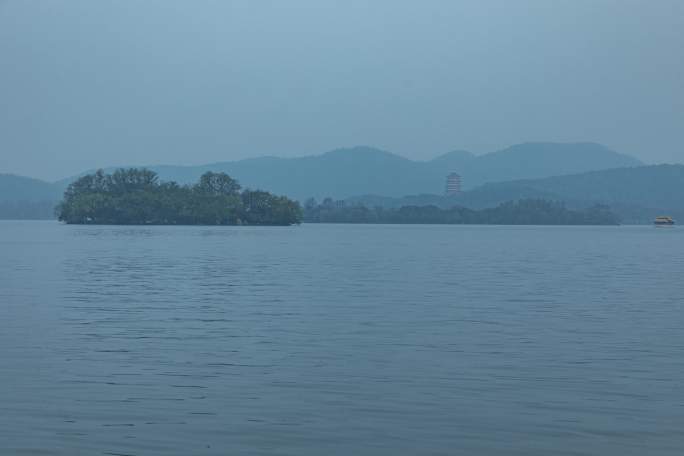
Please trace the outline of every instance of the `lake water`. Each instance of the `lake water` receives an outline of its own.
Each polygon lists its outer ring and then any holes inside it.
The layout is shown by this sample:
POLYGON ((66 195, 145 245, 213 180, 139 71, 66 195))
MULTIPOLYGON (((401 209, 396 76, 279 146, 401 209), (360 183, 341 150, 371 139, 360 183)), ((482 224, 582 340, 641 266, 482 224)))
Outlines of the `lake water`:
POLYGON ((211 227, 69 227, 54 222, 0 222, 0 454, 61 455, 410 455, 417 454, 518 455, 684 455, 684 230, 647 227, 536 227, 307 225, 287 228, 211 227))

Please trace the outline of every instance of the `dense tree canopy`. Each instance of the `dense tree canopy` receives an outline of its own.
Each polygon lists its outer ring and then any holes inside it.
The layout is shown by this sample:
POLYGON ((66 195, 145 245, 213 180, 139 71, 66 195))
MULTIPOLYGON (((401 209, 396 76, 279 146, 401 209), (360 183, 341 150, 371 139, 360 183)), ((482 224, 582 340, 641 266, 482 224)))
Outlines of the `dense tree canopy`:
POLYGON ((181 186, 174 182, 160 182, 156 174, 149 169, 118 169, 109 176, 101 170, 78 179, 66 189, 63 200, 57 208, 58 220, 73 224, 126 224, 235 225, 239 224, 256 225, 293 225, 301 222, 302 212, 298 203, 285 197, 273 195, 264 191, 241 190, 239 183, 226 174, 209 172, 205 173, 197 184, 190 186, 181 186))
POLYGON ((598 205, 588 209, 579 211, 567 209, 562 203, 536 199, 530 199, 504 203, 494 208, 475 210, 462 207, 443 209, 432 205, 420 206, 406 206, 396 209, 389 209, 380 207, 370 208, 360 205, 349 205, 342 201, 335 201, 327 197, 320 205, 311 198, 304 203, 304 221, 316 223, 388 223, 411 224, 500 224, 523 225, 614 225, 619 223, 619 219, 605 206, 598 205))

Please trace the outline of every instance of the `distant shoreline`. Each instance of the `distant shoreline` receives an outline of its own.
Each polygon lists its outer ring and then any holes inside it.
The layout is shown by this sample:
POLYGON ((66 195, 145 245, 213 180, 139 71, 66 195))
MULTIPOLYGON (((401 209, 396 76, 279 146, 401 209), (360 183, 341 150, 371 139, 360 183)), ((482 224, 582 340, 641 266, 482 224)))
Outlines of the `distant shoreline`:
POLYGON ((311 199, 305 203, 303 222, 308 223, 390 224, 492 225, 620 225, 620 219, 606 206, 598 205, 582 210, 569 210, 563 203, 539 199, 525 199, 503 203, 493 208, 475 210, 463 207, 441 208, 432 205, 420 206, 404 206, 395 209, 378 207, 370 208, 360 205, 348 205, 343 201, 324 200, 320 205, 311 199))
MULTIPOLYGON (((593 226, 636 227, 651 227, 669 229, 677 228, 677 225, 662 227, 655 227, 653 223, 632 223, 606 224, 548 224, 516 223, 416 223, 405 222, 403 223, 381 222, 306 222, 304 221, 296 225, 304 226, 308 225, 312 226, 323 225, 389 225, 398 226, 402 225, 421 226, 517 226, 560 227, 585 226, 589 227, 593 226)), ((216 227, 281 227, 284 225, 249 225, 245 224, 241 225, 190 224, 90 224, 68 224, 60 221, 55 218, 0 218, 0 223, 17 222, 30 222, 53 223, 65 226, 102 227, 201 227, 209 228, 216 227)))

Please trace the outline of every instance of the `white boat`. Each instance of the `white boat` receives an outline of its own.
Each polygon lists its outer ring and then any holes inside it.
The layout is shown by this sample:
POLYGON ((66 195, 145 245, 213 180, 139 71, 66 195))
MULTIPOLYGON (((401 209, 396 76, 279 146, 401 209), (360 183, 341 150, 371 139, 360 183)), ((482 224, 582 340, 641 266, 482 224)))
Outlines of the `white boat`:
POLYGON ((669 216, 659 216, 655 218, 654 223, 657 226, 671 226, 675 224, 674 220, 669 216))

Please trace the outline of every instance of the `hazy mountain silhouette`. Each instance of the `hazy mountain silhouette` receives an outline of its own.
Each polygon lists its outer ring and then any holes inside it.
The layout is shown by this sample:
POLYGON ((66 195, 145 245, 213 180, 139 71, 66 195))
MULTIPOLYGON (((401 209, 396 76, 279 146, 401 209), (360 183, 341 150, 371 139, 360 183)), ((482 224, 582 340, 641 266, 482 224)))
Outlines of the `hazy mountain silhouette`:
POLYGON ((581 173, 589 171, 643 165, 643 163, 633 157, 615 152, 602 145, 594 143, 527 143, 517 145, 495 152, 477 157, 471 169, 466 165, 464 177, 472 173, 472 182, 470 188, 489 182, 496 182, 523 179, 530 179, 553 176, 581 173))
MULTIPOLYGON (((443 194, 445 177, 450 171, 462 174, 464 189, 471 189, 488 182, 506 181, 572 174, 601 169, 636 166, 641 164, 638 160, 593 143, 560 144, 556 143, 526 143, 488 154, 477 156, 465 151, 452 151, 428 161, 415 161, 371 147, 358 147, 334 150, 321 155, 292 158, 263 157, 230 162, 223 162, 197 166, 169 166, 161 165, 147 167, 157 172, 162 180, 173 180, 182 184, 194 182, 206 171, 224 171, 239 180, 243 187, 266 190, 301 200, 313 196, 320 199, 328 196, 339 199, 366 194, 380 195, 384 197, 400 197, 413 194, 443 194)), ((0 175, 0 201, 19 202, 59 201, 66 187, 75 177, 53 183, 12 175, 0 175)))
POLYGON ((45 219, 54 217, 54 206, 61 197, 64 187, 60 184, 54 184, 31 178, 9 174, 0 174, 0 219, 45 219))
POLYGON ((53 200, 60 197, 63 189, 62 184, 49 183, 38 179, 10 174, 0 174, 0 201, 38 201, 53 200))
POLYGON ((503 198, 525 197, 534 192, 541 195, 556 195, 567 201, 594 201, 608 204, 619 203, 628 203, 636 205, 675 208, 684 208, 684 165, 654 165, 648 166, 613 169, 539 179, 485 184, 469 192, 469 198, 478 198, 482 201, 489 199, 494 202, 503 198))
POLYGON ((488 154, 477 156, 465 151, 450 152, 429 161, 415 161, 371 147, 358 147, 334 150, 321 155, 292 158, 265 157, 197 166, 150 166, 149 168, 159 173, 161 179, 186 183, 195 182, 201 174, 209 170, 226 172, 246 187, 264 189, 301 200, 311 196, 319 198, 328 196, 340 199, 362 194, 373 194, 394 197, 410 194, 431 193, 443 193, 446 175, 452 171, 462 175, 464 189, 473 188, 483 183, 578 173, 594 170, 642 165, 637 159, 611 150, 599 144, 589 143, 560 144, 556 143, 526 143, 488 154))
POLYGON ((453 197, 425 194, 393 198, 371 195, 353 197, 346 200, 350 204, 361 204, 369 206, 401 207, 407 205, 435 205, 440 207, 461 206, 477 209, 496 206, 506 201, 533 198, 561 201, 566 202, 570 207, 581 208, 597 204, 607 204, 622 217, 624 223, 649 223, 657 215, 665 213, 684 220, 684 165, 653 165, 612 169, 538 179, 529 179, 486 184, 453 197))

